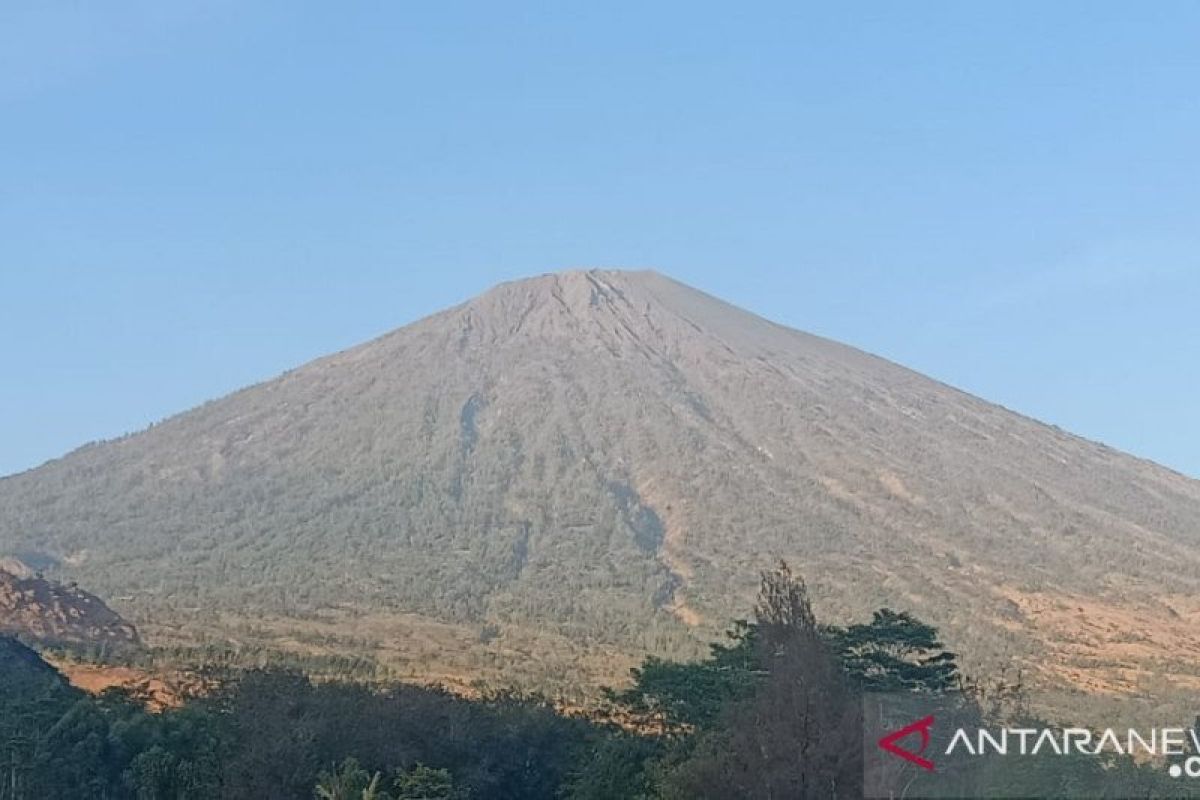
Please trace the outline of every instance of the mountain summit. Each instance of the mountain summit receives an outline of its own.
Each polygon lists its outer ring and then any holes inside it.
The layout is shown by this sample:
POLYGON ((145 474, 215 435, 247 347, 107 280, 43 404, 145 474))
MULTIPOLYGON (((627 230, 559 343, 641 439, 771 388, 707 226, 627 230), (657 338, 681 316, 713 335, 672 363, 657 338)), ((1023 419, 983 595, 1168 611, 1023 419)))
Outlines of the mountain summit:
POLYGON ((947 640, 978 660, 1016 662, 1043 683, 1119 693, 1137 690, 1153 675, 1182 691, 1196 686, 1185 664, 1200 655, 1200 482, 1000 408, 862 351, 777 325, 653 272, 578 271, 502 284, 478 298, 121 439, 89 446, 30 472, 0 480, 0 553, 32 553, 109 596, 142 627, 242 639, 254 633, 293 647, 332 648, 337 636, 415 674, 470 676, 484 667, 556 659, 608 680, 640 652, 686 650, 747 612, 759 570, 781 556, 807 577, 825 619, 859 617, 882 605, 913 611, 942 627, 947 640))

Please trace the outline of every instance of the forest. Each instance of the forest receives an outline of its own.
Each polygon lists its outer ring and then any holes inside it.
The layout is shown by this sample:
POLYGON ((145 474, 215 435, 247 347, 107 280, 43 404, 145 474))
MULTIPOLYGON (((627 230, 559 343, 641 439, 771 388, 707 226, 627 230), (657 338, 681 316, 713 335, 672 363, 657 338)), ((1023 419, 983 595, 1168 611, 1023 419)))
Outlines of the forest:
MULTIPOLYGON (((990 722, 1041 724, 1026 707, 1018 679, 966 677, 934 628, 906 613, 881 608, 867 621, 842 627, 819 624, 813 613, 804 583, 783 564, 763 574, 754 618, 736 622, 705 659, 686 662, 647 658, 626 687, 606 691, 604 702, 588 709, 566 709, 546 698, 512 690, 489 690, 472 697, 412 684, 318 680, 290 668, 212 671, 203 688, 178 706, 155 712, 127 689, 89 696, 71 687, 31 650, 11 639, 0 640, 0 799, 182 800, 186 798, 317 798, 321 800, 724 800, 732 798, 862 798, 864 785, 862 697, 875 692, 947 699, 962 718, 990 722)), ((1019 768, 936 776, 969 796, 1186 797, 1187 781, 1172 780, 1163 765, 1120 758, 1056 758, 1029 756, 1019 768)), ((907 778, 911 796, 919 796, 921 774, 907 778)))

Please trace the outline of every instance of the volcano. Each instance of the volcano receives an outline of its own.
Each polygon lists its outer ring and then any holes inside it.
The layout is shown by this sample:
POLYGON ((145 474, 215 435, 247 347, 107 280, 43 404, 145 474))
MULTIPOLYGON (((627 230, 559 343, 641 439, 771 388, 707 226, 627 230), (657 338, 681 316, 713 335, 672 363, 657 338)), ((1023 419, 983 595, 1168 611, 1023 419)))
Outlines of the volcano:
POLYGON ((581 684, 610 681, 641 655, 692 653, 749 610, 759 572, 781 557, 806 578, 823 619, 859 619, 882 605, 913 612, 935 624, 970 668, 1018 667, 1048 692, 1113 696, 1194 691, 1200 647, 1200 482, 1033 420, 851 347, 772 323, 654 272, 588 271, 551 274, 500 285, 475 299, 116 440, 92 444, 33 470, 0 480, 0 555, 33 554, 52 573, 98 590, 147 635, 178 641, 267 641, 305 653, 363 652, 407 675, 463 679, 499 673, 551 685, 568 673, 581 684))

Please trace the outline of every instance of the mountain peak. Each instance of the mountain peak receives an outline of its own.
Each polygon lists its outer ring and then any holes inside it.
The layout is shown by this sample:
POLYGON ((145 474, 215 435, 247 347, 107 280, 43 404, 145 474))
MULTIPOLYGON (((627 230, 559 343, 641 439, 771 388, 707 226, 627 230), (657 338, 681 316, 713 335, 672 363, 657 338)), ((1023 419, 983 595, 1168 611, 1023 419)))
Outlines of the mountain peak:
POLYGON ((573 269, 502 283, 466 304, 470 306, 486 307, 498 304, 503 311, 513 307, 541 304, 555 304, 576 314, 594 313, 598 309, 607 308, 630 291, 634 291, 657 273, 595 269, 573 269))
POLYGON ((920 377, 887 361, 842 344, 775 323, 654 270, 579 269, 548 273, 499 285, 457 307, 428 319, 444 327, 445 315, 453 319, 464 353, 471 347, 492 347, 514 335, 526 342, 568 340, 575 346, 590 341, 609 352, 666 360, 689 353, 696 359, 720 352, 753 359, 771 359, 782 354, 802 354, 812 362, 834 362, 833 369, 883 371, 897 376, 920 377))
POLYGON ((636 340, 648 341, 654 336, 648 328, 653 325, 671 325, 678 312, 673 306, 674 295, 692 293, 699 299, 707 296, 652 271, 627 271, 588 269, 549 273, 525 279, 503 283, 451 310, 422 321, 423 326, 457 336, 456 346, 462 353, 476 347, 492 347, 515 336, 517 341, 573 339, 580 343, 602 341, 606 347, 621 347, 636 340))

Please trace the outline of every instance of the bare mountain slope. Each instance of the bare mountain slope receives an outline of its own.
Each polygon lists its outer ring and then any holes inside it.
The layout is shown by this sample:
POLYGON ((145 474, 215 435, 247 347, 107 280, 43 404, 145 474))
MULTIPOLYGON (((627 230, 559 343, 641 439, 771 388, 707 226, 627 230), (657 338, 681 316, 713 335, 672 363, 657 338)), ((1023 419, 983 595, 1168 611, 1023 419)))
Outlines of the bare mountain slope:
MULTIPOLYGON (((184 621, 217 635, 252 618, 294 644, 351 629, 358 645, 403 660, 404 638, 431 625, 477 655, 445 671, 470 675, 472 663, 515 663, 522 649, 571 648, 571 658, 683 648, 745 613, 758 569, 782 555, 808 578, 826 615, 841 619, 886 604, 916 611, 944 627, 949 641, 977 660, 1017 659, 1049 685, 1065 681, 1108 693, 1156 688, 1152 674, 1166 672, 1177 689, 1193 688, 1185 665, 1200 653, 1200 482, 1030 420, 857 350, 771 323, 657 274, 592 271, 549 275, 499 286, 479 298, 115 441, 89 446, 38 469, 0 481, 0 553, 35 551, 111 597, 128 597, 123 606, 137 620, 184 621), (369 613, 382 622, 371 630, 350 625, 352 614, 369 613)), ((418 673, 439 671, 436 661, 406 665, 418 673)))

